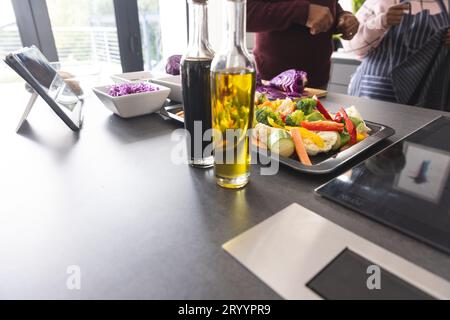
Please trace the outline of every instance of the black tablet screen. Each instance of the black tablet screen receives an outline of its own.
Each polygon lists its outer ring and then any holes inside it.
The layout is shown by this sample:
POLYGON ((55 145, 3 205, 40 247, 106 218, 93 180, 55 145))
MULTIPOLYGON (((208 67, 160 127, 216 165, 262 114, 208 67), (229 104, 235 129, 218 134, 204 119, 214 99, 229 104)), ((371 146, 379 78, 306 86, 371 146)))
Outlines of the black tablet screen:
POLYGON ((319 194, 338 202, 434 246, 450 254, 450 118, 442 117, 424 127, 326 184, 317 190, 319 194))
POLYGON ((36 47, 31 47, 20 51, 15 54, 16 58, 22 65, 36 80, 47 92, 52 99, 60 105, 71 111, 73 111, 80 99, 77 94, 74 93, 69 84, 58 74, 45 57, 36 47))
POLYGON ((345 249, 306 285, 323 298, 330 300, 428 300, 434 298, 416 287, 354 252, 348 249, 345 249), (371 287, 367 284, 369 276, 373 273, 369 271, 371 266, 377 266, 379 271, 379 278, 378 287, 371 287))

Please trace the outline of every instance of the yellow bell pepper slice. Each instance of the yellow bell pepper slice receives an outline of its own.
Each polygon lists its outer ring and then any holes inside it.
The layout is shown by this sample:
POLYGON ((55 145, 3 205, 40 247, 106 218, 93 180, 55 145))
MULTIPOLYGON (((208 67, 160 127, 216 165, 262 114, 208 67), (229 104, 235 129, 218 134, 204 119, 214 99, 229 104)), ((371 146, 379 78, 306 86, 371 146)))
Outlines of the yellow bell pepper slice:
POLYGON ((285 130, 290 131, 292 129, 297 128, 299 127, 294 126, 290 126, 286 125, 284 128, 285 130))
POLYGON ((277 128, 284 129, 288 131, 290 131, 295 128, 299 129, 301 134, 302 138, 310 140, 320 148, 324 148, 324 142, 322 138, 318 135, 311 131, 302 127, 290 126, 286 126, 282 127, 275 123, 274 120, 269 117, 268 118, 268 122, 272 127, 277 128))
POLYGON ((322 138, 318 135, 313 132, 302 127, 299 127, 302 138, 310 139, 310 140, 320 148, 323 148, 324 146, 324 142, 322 138))
POLYGON ((357 142, 359 142, 367 138, 368 135, 365 133, 357 133, 357 142))

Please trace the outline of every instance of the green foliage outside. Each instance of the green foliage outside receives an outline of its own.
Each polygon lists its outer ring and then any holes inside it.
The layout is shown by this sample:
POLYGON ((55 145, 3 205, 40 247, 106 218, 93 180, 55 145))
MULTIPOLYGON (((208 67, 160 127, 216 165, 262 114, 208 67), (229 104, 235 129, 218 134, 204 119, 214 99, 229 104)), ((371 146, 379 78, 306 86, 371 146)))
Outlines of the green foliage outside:
POLYGON ((353 0, 352 5, 353 13, 356 13, 362 6, 365 1, 366 0, 353 0))

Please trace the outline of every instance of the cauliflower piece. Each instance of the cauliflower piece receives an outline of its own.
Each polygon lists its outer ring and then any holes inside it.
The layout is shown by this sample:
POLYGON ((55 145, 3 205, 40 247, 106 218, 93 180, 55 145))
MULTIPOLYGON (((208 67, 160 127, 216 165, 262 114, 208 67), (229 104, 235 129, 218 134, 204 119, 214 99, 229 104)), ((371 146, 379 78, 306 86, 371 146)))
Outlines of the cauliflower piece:
POLYGON ((351 106, 345 110, 347 114, 349 117, 353 117, 358 119, 362 121, 363 121, 363 119, 361 115, 358 110, 357 110, 355 106, 351 106))
POLYGON ((281 114, 286 115, 291 113, 295 110, 295 106, 293 102, 290 98, 285 98, 287 99, 282 100, 282 102, 278 107, 276 111, 281 114))
POLYGON ((260 142, 265 143, 263 144, 267 145, 268 139, 269 135, 270 137, 271 129, 273 129, 269 126, 262 123, 261 123, 256 124, 256 125, 252 131, 252 137, 260 142))
POLYGON ((324 142, 324 146, 321 148, 319 147, 309 139, 304 139, 304 144, 308 155, 313 156, 317 155, 318 153, 325 152, 323 153, 330 151, 332 148, 336 143, 338 138, 339 133, 332 131, 313 131, 322 138, 324 142))
POLYGON ((346 109, 346 111, 348 116, 351 117, 355 118, 361 121, 362 122, 358 124, 357 128, 357 132, 360 133, 368 133, 372 130, 365 124, 364 120, 359 112, 356 108, 355 106, 352 106, 346 109))

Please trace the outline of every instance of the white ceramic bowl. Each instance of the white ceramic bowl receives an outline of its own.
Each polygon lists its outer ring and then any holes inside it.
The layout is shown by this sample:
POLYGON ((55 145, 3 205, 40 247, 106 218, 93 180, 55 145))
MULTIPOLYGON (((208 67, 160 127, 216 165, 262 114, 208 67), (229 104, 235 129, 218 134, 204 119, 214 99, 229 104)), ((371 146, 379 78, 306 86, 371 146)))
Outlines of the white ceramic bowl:
POLYGON ((92 88, 97 96, 109 110, 121 117, 128 118, 148 114, 160 110, 167 98, 170 92, 169 88, 159 85, 153 85, 159 88, 157 91, 138 93, 115 97, 109 95, 108 92, 110 85, 92 88))
POLYGON ((122 83, 141 82, 147 80, 155 76, 151 72, 147 71, 140 71, 136 72, 131 72, 119 74, 112 75, 111 78, 115 83, 122 83))
POLYGON ((179 75, 169 75, 165 76, 159 77, 154 77, 150 79, 150 82, 157 84, 162 85, 171 89, 171 92, 169 96, 169 99, 176 102, 183 102, 182 91, 181 76, 179 75))

